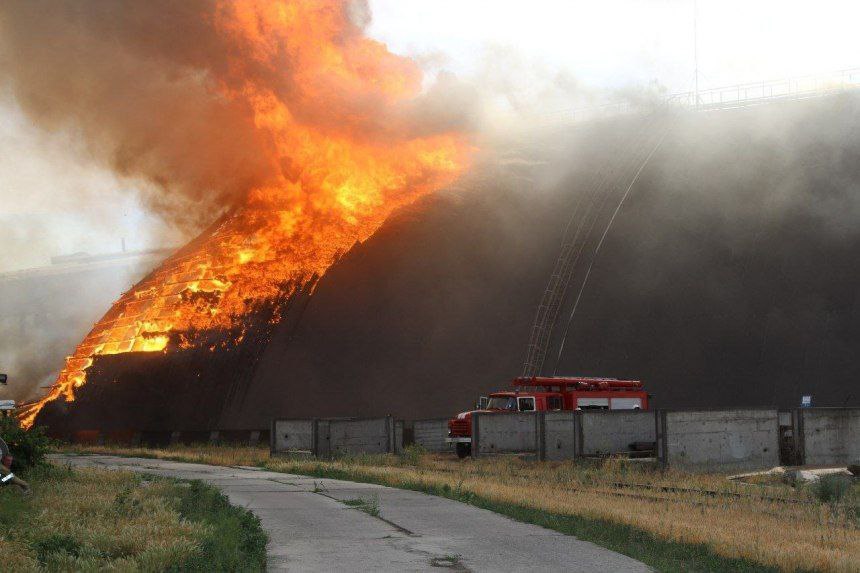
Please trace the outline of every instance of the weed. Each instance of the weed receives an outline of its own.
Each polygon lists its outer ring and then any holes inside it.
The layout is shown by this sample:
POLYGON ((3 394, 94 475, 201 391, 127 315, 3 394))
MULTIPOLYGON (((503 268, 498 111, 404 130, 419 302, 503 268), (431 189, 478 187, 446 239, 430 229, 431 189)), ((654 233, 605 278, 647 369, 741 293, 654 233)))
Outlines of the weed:
POLYGON ((359 498, 344 500, 341 502, 348 506, 353 507, 374 517, 379 517, 380 515, 379 502, 378 495, 374 494, 367 498, 359 498))
POLYGON ((812 485, 811 488, 816 498, 822 503, 826 503, 834 505, 839 503, 851 489, 853 482, 853 478, 849 476, 834 474, 821 476, 819 480, 812 485))
POLYGON ((423 456, 427 454, 426 448, 418 444, 410 444, 404 448, 400 456, 400 462, 404 465, 417 466, 420 462, 423 456))
POLYGON ((431 559, 431 566, 435 567, 453 569, 461 569, 461 562, 460 564, 461 556, 459 555, 446 555, 441 557, 435 557, 431 559))
POLYGON ((315 480, 313 483, 313 493, 327 493, 328 491, 327 489, 322 482, 318 484, 315 480))

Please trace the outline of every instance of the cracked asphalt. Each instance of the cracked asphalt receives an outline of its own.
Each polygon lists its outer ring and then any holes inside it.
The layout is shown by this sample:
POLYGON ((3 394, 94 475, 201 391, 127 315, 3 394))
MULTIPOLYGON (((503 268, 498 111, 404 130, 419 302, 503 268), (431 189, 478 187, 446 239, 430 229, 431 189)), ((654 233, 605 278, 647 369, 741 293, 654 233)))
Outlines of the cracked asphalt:
POLYGON ((80 467, 98 467, 208 482, 223 491, 233 504, 249 509, 258 516, 270 539, 267 550, 269 571, 437 571, 444 569, 459 571, 515 571, 632 572, 651 571, 644 564, 594 544, 462 503, 421 493, 375 485, 273 472, 247 467, 224 467, 159 460, 99 455, 64 455, 52 455, 53 462, 80 467))

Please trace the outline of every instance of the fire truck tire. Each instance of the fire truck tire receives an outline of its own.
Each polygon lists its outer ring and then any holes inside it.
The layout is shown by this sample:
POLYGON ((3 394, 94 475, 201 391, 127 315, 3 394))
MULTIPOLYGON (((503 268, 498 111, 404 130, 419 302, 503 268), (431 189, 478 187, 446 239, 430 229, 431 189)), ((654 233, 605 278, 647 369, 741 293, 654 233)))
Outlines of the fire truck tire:
POLYGON ((467 443, 456 443, 456 453, 459 459, 463 459, 471 455, 471 444, 467 443))

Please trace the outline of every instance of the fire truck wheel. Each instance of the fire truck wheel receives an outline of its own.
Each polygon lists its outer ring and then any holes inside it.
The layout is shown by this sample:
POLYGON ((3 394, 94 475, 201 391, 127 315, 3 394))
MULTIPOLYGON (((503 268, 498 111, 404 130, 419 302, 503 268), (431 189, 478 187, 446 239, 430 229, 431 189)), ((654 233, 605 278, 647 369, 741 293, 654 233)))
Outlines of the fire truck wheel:
POLYGON ((462 459, 467 457, 471 455, 471 444, 467 443, 456 443, 456 451, 458 458, 462 459))

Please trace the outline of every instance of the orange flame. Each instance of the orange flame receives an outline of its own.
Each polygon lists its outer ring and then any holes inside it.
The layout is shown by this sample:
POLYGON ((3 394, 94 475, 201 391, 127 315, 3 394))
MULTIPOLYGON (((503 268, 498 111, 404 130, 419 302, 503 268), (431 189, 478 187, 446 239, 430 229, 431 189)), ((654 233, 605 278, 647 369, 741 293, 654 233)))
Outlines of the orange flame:
POLYGON ((269 161, 278 175, 266 184, 249 190, 244 200, 212 232, 172 258, 119 299, 67 359, 55 385, 44 398, 25 407, 19 416, 25 428, 30 426, 45 403, 62 397, 72 402, 96 356, 134 352, 164 352, 196 345, 186 331, 232 328, 260 302, 273 300, 288 288, 296 289, 315 276, 322 276, 341 254, 372 235, 393 211, 453 181, 465 167, 470 151, 461 133, 412 134, 407 108, 421 90, 421 73, 412 61, 389 53, 384 45, 363 36, 341 0, 239 0, 219 3, 212 24, 237 53, 215 85, 224 98, 247 105, 256 127, 271 139, 269 161), (290 68, 284 87, 270 81, 283 68, 290 68))

